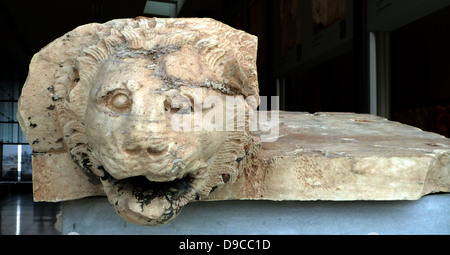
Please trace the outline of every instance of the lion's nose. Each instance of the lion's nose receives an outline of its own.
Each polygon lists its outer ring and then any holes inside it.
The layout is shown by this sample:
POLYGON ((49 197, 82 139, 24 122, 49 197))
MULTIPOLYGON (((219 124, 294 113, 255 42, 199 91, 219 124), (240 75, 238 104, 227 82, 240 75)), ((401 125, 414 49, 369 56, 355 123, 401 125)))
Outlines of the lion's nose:
POLYGON ((130 155, 133 155, 146 154, 150 156, 159 156, 164 154, 167 150, 167 145, 163 143, 156 143, 143 145, 138 143, 125 143, 123 146, 123 151, 130 155))

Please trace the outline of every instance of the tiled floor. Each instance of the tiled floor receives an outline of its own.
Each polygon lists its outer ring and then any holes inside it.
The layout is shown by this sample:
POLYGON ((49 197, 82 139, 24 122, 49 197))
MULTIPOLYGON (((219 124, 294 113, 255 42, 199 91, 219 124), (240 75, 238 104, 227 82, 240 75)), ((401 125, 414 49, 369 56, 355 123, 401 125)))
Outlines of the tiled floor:
POLYGON ((55 228, 56 216, 61 210, 61 203, 35 202, 33 200, 32 194, 8 194, 6 195, 0 195, 0 234, 5 235, 59 235, 60 233, 55 228))

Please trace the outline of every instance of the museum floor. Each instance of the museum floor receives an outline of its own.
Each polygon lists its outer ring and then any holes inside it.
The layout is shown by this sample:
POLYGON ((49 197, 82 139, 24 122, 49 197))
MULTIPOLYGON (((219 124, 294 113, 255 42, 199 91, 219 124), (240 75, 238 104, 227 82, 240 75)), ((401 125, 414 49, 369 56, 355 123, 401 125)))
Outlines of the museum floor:
POLYGON ((32 194, 11 194, 1 195, 0 193, 0 235, 56 235, 61 234, 55 228, 56 216, 61 210, 61 203, 34 202, 33 199, 32 194))

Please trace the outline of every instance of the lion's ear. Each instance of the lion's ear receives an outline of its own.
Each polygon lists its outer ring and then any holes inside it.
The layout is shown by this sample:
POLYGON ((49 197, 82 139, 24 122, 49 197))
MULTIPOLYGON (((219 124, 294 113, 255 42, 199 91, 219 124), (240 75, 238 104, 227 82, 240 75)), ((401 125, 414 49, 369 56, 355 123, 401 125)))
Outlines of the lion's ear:
POLYGON ((20 124, 22 131, 32 147, 33 151, 42 152, 67 151, 68 147, 64 140, 63 127, 61 124, 67 122, 61 119, 68 118, 61 110, 61 105, 73 100, 68 97, 68 91, 75 91, 81 80, 81 74, 75 60, 81 53, 80 49, 99 42, 100 38, 93 31, 100 31, 106 33, 108 28, 100 24, 87 24, 79 27, 72 31, 65 34, 59 38, 47 45, 34 55, 30 63, 27 79, 22 90, 18 105, 17 114, 17 118, 20 124))

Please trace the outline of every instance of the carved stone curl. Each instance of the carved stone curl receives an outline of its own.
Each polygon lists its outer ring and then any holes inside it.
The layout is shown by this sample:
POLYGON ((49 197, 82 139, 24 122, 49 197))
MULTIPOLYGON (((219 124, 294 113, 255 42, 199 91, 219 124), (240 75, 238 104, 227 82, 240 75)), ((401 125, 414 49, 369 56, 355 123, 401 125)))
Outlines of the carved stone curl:
MULTIPOLYGON (((257 38, 211 19, 164 19, 139 17, 135 19, 120 19, 101 24, 90 24, 79 27, 51 43, 35 56, 57 63, 57 67, 46 81, 63 137, 63 150, 68 150, 74 161, 93 183, 101 182, 109 200, 121 217, 130 222, 143 225, 163 224, 173 219, 188 202, 207 196, 215 189, 228 182, 233 182, 260 147, 259 139, 250 133, 248 117, 259 103, 256 64, 257 38), (217 105, 197 104, 207 97, 220 98, 224 103, 226 96, 243 99, 246 121, 234 123, 235 131, 198 129, 175 131, 172 126, 174 115, 187 114, 200 119, 217 105)), ((29 75, 24 90, 32 90, 40 77, 29 75)), ((19 114, 18 118, 23 128, 26 117, 19 114)), ((33 66, 33 60, 29 70, 43 66, 33 66)))

